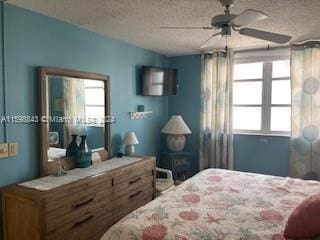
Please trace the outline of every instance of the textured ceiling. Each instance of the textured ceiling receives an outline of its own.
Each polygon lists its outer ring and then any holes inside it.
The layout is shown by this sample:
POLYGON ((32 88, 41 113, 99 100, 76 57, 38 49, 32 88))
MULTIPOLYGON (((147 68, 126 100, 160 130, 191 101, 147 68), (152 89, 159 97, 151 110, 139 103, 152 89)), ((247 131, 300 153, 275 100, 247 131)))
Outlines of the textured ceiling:
MULTIPOLYGON (((10 0, 9 3, 47 15, 79 26, 101 34, 170 56, 200 52, 199 46, 216 30, 161 30, 159 26, 209 26, 212 16, 223 13, 223 8, 218 0, 10 0)), ((235 5, 231 13, 239 13, 248 8, 259 10, 268 14, 270 18, 251 25, 249 27, 291 35, 295 41, 320 38, 320 0, 235 0, 235 5)), ((234 32, 228 42, 228 46, 236 49, 253 48, 268 46, 268 42, 238 35, 234 32)), ((223 48, 226 40, 218 37, 207 44, 212 48, 223 48)))

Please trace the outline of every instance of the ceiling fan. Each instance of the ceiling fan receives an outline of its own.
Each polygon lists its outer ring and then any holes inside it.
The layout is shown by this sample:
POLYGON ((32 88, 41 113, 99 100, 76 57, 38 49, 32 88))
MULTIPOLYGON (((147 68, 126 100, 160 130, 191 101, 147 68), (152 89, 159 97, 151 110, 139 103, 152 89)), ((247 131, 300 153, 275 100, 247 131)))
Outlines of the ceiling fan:
POLYGON ((275 33, 244 27, 254 22, 266 19, 268 16, 263 12, 251 9, 248 9, 239 14, 232 14, 230 11, 234 4, 234 0, 219 0, 225 9, 223 14, 217 15, 211 18, 211 26, 197 27, 161 27, 161 29, 202 29, 206 30, 217 29, 222 31, 215 33, 202 44, 200 48, 206 47, 206 44, 213 38, 219 35, 227 37, 232 35, 232 30, 237 32, 243 35, 260 39, 280 44, 288 43, 291 39, 291 36, 275 33))

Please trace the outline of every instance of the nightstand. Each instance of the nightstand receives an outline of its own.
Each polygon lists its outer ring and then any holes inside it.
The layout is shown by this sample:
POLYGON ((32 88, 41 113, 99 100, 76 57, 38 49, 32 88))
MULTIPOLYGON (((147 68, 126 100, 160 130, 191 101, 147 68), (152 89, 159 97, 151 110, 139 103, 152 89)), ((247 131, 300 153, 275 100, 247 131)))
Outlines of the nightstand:
POLYGON ((160 154, 159 167, 171 170, 172 171, 174 180, 179 183, 180 182, 185 180, 190 177, 191 177, 191 162, 190 164, 191 158, 190 160, 191 154, 188 152, 164 152, 160 154))

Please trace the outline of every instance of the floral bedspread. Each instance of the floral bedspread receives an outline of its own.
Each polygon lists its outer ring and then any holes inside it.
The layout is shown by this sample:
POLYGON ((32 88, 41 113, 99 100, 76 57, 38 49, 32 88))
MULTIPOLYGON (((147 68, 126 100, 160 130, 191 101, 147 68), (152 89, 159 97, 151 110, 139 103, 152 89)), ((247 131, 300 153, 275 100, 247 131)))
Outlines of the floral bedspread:
POLYGON ((198 174, 164 195, 133 212, 109 229, 101 239, 106 240, 205 240, 281 240, 285 239, 282 234, 287 219, 294 207, 298 205, 304 198, 312 194, 320 193, 320 182, 278 177, 272 176, 217 169, 208 169, 198 174))

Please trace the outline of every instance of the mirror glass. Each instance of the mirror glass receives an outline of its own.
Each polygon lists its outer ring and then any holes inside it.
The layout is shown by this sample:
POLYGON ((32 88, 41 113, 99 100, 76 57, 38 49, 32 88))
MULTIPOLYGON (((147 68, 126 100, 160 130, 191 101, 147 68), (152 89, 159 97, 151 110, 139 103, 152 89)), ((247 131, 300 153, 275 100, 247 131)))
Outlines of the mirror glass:
POLYGON ((105 137, 104 133, 105 129, 104 119, 105 113, 105 88, 104 81, 99 80, 83 79, 64 76, 46 75, 47 87, 47 95, 48 131, 48 161, 55 160, 66 156, 68 147, 73 139, 73 135, 77 135, 76 140, 78 145, 80 144, 81 136, 86 136, 86 142, 88 147, 94 151, 104 149, 105 143, 105 137))

